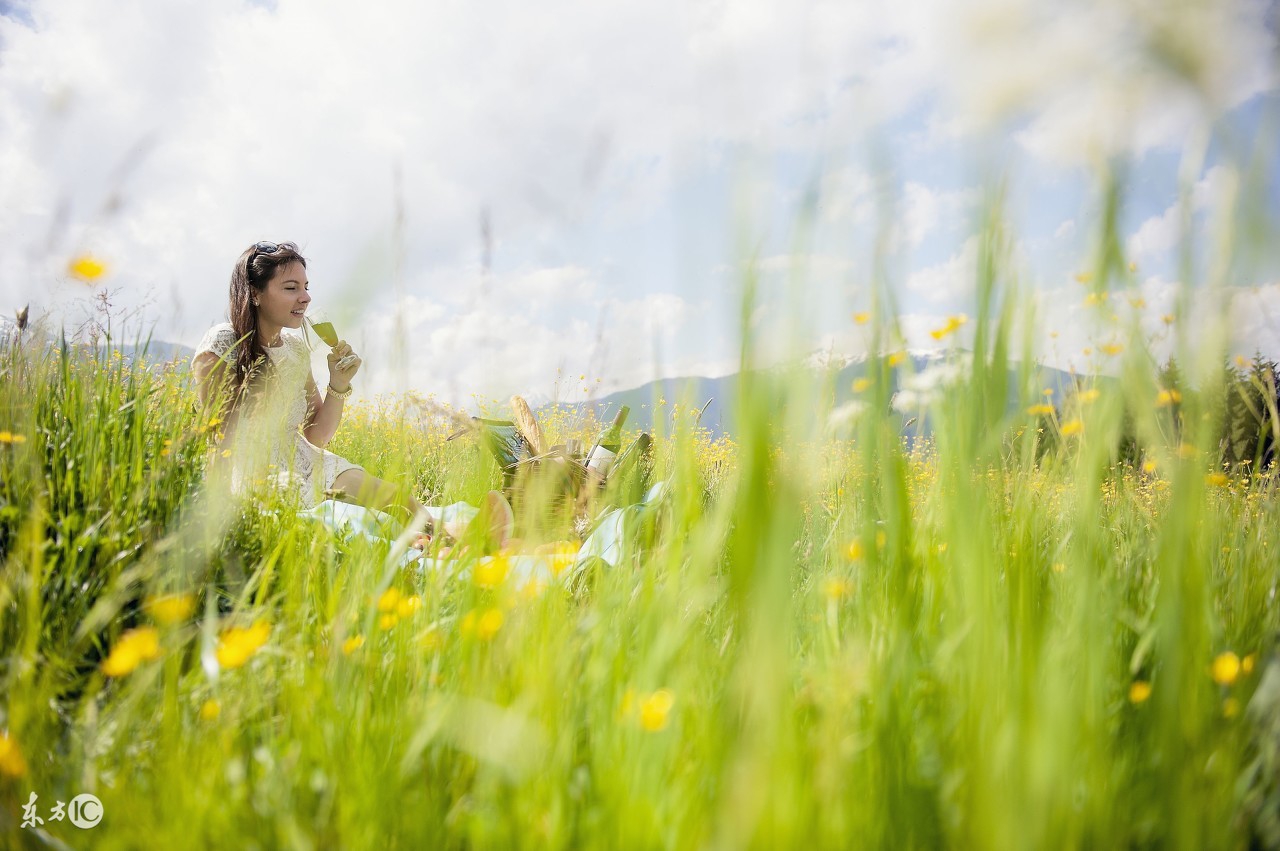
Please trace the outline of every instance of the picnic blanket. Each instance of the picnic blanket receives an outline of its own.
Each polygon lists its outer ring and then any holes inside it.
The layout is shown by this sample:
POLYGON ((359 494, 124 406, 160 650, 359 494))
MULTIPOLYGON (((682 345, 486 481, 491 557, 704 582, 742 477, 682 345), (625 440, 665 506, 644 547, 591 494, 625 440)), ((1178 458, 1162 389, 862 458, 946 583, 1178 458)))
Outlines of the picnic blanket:
MULTIPOLYGON (((568 570, 546 555, 506 555, 510 565, 509 580, 518 590, 531 583, 546 584, 573 573, 597 559, 610 567, 616 566, 644 515, 657 509, 668 493, 667 482, 659 481, 648 490, 641 502, 631 506, 610 508, 599 516, 568 570)), ((384 512, 334 500, 325 500, 313 508, 299 511, 299 516, 322 523, 341 538, 363 537, 371 541, 393 541, 401 531, 401 523, 384 512)), ((421 550, 411 548, 399 559, 402 566, 420 565, 422 570, 440 572, 453 578, 468 579, 471 568, 460 566, 456 560, 429 557, 421 550)), ((456 519, 471 520, 479 510, 464 501, 441 507, 427 507, 436 525, 456 519)), ((479 559, 482 564, 490 561, 492 557, 479 559)))

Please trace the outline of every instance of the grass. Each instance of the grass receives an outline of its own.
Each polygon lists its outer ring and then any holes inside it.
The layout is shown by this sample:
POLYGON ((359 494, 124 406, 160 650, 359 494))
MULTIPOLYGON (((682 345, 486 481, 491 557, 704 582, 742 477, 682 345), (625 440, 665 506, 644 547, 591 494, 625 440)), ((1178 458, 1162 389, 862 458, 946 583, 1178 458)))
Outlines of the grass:
MULTIPOLYGON (((658 434, 654 474, 673 483, 670 499, 616 566, 542 588, 393 567, 385 545, 336 541, 270 490, 247 502, 231 500, 204 471, 218 424, 200 412, 184 374, 72 348, 11 347, 0 366, 0 517, 0 827, 14 844, 38 841, 18 820, 33 790, 45 819, 54 801, 93 791, 107 816, 91 834, 46 819, 46 835, 102 848, 228 846, 252 848, 585 847, 1239 847, 1276 842, 1275 697, 1262 679, 1279 676, 1274 531, 1280 527, 1273 473, 1218 477, 1212 406, 1186 398, 1182 434, 1172 428, 1139 337, 1129 339, 1119 380, 1044 419, 1023 412, 1044 400, 1013 357, 1013 305, 995 257, 981 267, 973 365, 930 404, 934 440, 906 447, 888 405, 896 358, 878 358, 849 432, 834 440, 824 427, 829 388, 810 372, 764 373, 744 384, 732 440, 713 440, 684 416, 658 434), (1135 423, 1148 469, 1117 460, 1127 415, 1135 423), (1023 395, 1012 414, 1004 403, 1011 374, 1023 395)), ((441 503, 477 499, 500 480, 492 461, 409 398, 349 410, 332 449, 441 503)), ((559 414, 543 423, 551 441, 590 437, 600 425, 559 414)), ((573 534, 545 518, 526 545, 573 534)), ((877 338, 892 339, 892 311, 883 310, 877 338)))

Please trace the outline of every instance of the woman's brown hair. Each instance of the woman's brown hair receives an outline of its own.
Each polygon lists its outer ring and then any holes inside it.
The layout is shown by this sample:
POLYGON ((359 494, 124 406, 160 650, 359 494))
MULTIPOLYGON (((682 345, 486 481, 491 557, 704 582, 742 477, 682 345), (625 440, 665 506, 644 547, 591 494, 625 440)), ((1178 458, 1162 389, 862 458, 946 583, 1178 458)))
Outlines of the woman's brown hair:
POLYGON ((296 261, 306 268, 306 260, 300 253, 297 245, 291 242, 277 244, 275 251, 264 251, 262 246, 270 247, 274 243, 257 243, 244 251, 236 263, 231 276, 229 295, 229 317, 237 342, 232 366, 231 385, 232 390, 231 409, 238 408, 245 394, 269 365, 258 325, 258 308, 254 303, 280 268, 296 261))

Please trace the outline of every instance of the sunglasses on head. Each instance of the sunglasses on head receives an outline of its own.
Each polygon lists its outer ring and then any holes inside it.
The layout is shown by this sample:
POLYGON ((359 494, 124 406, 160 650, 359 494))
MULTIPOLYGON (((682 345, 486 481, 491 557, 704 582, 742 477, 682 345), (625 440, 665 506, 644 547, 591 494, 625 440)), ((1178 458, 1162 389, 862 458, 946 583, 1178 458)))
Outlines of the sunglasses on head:
POLYGON ((273 254, 283 249, 287 249, 297 251, 297 246, 290 242, 280 243, 279 244, 268 241, 259 241, 253 247, 253 252, 249 258, 250 263, 258 254, 273 254))

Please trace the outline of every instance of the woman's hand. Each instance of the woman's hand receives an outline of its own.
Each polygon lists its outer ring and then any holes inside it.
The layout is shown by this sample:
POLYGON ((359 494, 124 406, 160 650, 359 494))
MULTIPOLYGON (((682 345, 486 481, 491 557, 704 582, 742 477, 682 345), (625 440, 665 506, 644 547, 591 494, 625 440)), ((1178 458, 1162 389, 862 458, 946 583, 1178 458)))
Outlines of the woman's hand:
POLYGON ((332 348, 327 357, 329 372, 329 385, 338 392, 345 392, 351 385, 352 379, 362 365, 362 361, 353 351, 350 345, 345 341, 339 340, 338 344, 332 348))

